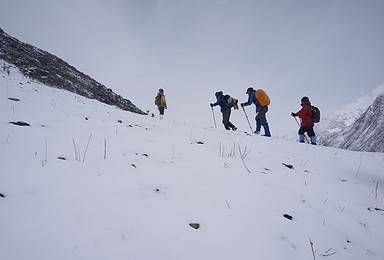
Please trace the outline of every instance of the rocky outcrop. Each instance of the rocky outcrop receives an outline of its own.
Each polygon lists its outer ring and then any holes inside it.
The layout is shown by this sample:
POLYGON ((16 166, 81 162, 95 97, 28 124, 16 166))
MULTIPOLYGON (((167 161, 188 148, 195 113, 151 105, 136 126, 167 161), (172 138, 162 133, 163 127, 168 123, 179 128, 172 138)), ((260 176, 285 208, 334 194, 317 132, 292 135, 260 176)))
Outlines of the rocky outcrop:
POLYGON ((115 106, 124 110, 140 114, 146 114, 128 100, 115 93, 110 89, 99 83, 95 80, 79 71, 75 68, 59 58, 47 52, 28 44, 22 42, 6 34, 0 27, 0 59, 17 66, 24 75, 32 79, 53 87, 66 90, 91 99, 95 99, 106 104, 115 106))
POLYGON ((384 136, 383 132, 384 126, 384 94, 377 96, 371 106, 352 124, 341 131, 327 136, 324 140, 322 144, 326 146, 338 147, 344 149, 357 151, 378 152, 384 152, 384 136))

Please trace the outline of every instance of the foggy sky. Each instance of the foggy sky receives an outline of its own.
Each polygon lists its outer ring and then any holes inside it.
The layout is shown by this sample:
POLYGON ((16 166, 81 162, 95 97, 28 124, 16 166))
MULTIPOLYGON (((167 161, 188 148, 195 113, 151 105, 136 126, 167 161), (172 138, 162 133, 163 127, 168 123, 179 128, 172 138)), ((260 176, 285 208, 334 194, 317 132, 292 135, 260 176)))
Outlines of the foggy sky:
MULTIPOLYGON (((366 94, 384 82, 384 0, 253 0, 187 0, 138 0, 134 1, 112 0, 33 0, 0 0, 0 27, 7 33, 25 42, 52 53, 121 95, 129 99, 141 109, 156 112, 153 102, 158 88, 164 88, 169 105, 166 116, 208 126, 212 126, 212 113, 208 104, 215 101, 214 94, 218 89, 239 98, 242 103, 248 99, 244 91, 250 86, 265 89, 271 98, 270 111, 267 115, 272 128, 284 128, 286 123, 295 128, 289 113, 298 111, 301 97, 307 95, 313 103, 321 108, 323 115, 331 113, 346 104, 366 94)), ((234 124, 245 124, 242 110, 232 113, 234 124)), ((246 109, 253 121, 254 107, 246 109)), ((215 109, 218 122, 222 116, 215 109)))

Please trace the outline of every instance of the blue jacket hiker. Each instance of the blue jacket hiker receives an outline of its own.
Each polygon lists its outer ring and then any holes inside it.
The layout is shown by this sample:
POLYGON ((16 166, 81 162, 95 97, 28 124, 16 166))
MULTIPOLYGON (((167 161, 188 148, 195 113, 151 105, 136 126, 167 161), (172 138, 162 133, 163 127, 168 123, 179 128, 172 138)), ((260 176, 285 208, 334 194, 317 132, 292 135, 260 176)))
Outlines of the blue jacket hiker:
POLYGON ((255 90, 251 87, 249 87, 246 92, 247 95, 248 93, 248 101, 244 103, 241 104, 242 107, 251 105, 253 103, 256 107, 256 118, 255 116, 256 124, 256 129, 255 133, 260 135, 261 126, 263 126, 265 132, 264 136, 270 137, 271 135, 266 117, 266 113, 268 112, 269 98, 265 93, 263 90, 255 90), (260 95, 259 100, 256 96, 260 93, 260 95), (257 94, 255 93, 258 92, 257 94))
POLYGON ((210 106, 213 107, 219 105, 221 108, 221 112, 223 116, 223 118, 222 122, 226 130, 230 130, 232 129, 233 131, 237 130, 237 127, 235 126, 230 122, 231 108, 227 106, 225 98, 222 91, 219 91, 215 93, 215 95, 217 100, 216 103, 210 103, 210 106))

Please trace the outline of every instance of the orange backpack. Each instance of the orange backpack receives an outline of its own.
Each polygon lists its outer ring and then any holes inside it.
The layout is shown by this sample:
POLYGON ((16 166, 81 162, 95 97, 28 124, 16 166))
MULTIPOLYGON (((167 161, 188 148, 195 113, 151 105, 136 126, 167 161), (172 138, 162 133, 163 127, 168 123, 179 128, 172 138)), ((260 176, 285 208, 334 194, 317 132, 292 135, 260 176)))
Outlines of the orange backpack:
POLYGON ((256 89, 255 95, 261 106, 265 106, 270 105, 270 100, 267 94, 262 89, 258 89, 257 91, 256 89))

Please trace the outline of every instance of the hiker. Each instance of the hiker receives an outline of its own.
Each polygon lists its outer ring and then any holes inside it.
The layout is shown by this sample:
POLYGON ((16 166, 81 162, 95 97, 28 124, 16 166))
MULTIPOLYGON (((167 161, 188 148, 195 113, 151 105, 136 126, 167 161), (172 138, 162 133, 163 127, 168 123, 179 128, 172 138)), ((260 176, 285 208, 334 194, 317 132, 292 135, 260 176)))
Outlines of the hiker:
POLYGON ((156 106, 157 104, 160 115, 160 119, 163 119, 164 111, 166 108, 167 110, 167 105, 164 93, 164 91, 161 87, 156 97, 155 98, 155 104, 156 106))
POLYGON ((313 129, 314 123, 312 116, 311 104, 308 97, 304 96, 301 100, 301 104, 302 108, 299 112, 295 113, 291 113, 292 116, 295 117, 297 116, 301 118, 301 123, 300 128, 298 132, 299 136, 299 141, 303 143, 304 143, 305 135, 304 135, 306 132, 311 139, 311 144, 316 145, 316 137, 315 133, 313 129))
POLYGON ((256 118, 255 116, 256 124, 256 129, 254 133, 256 134, 260 134, 261 126, 263 126, 264 130, 264 135, 262 136, 271 137, 269 126, 266 118, 266 114, 268 110, 269 100, 269 98, 263 90, 257 90, 259 95, 260 92, 259 100, 256 96, 256 90, 255 90, 251 87, 249 87, 246 92, 247 95, 248 93, 248 101, 244 103, 240 103, 243 108, 252 104, 252 103, 255 104, 256 108, 256 118))
POLYGON ((213 107, 219 105, 220 105, 223 118, 222 122, 226 130, 230 130, 232 129, 233 131, 237 130, 237 127, 233 125, 230 121, 231 109, 226 103, 226 101, 222 91, 219 91, 215 93, 215 94, 217 101, 216 103, 210 103, 210 106, 213 107))

